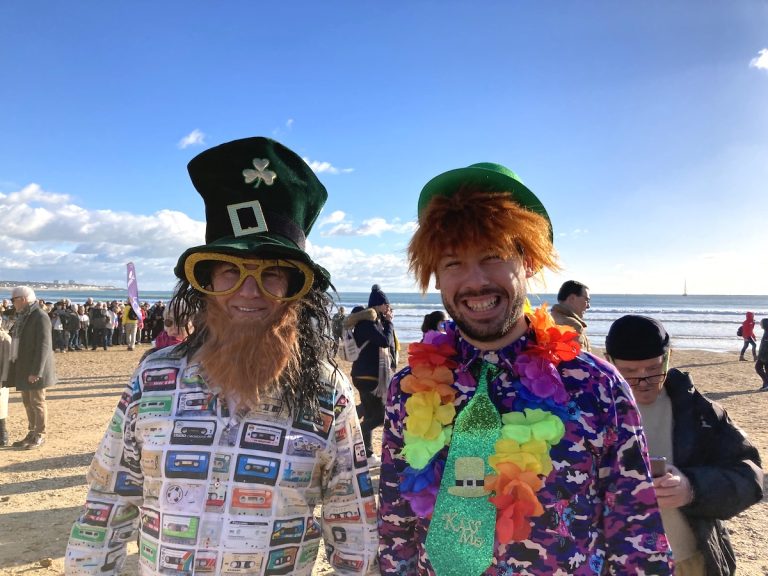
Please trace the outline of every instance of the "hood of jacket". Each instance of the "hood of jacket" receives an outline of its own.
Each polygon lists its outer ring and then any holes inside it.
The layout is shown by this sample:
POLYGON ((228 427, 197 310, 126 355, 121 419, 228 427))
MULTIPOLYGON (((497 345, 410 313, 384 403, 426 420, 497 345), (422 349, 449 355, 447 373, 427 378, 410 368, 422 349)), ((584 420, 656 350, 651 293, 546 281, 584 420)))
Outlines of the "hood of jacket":
POLYGON ((371 308, 367 308, 361 311, 349 314, 344 320, 343 328, 347 329, 354 328, 355 325, 362 321, 370 321, 375 322, 377 318, 377 313, 375 309, 371 308))

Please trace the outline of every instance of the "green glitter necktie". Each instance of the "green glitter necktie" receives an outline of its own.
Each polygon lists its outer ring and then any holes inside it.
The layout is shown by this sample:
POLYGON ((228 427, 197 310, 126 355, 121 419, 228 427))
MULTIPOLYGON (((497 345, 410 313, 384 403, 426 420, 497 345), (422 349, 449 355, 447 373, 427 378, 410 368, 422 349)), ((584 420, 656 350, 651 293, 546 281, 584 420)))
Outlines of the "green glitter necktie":
POLYGON ((499 369, 495 365, 483 361, 474 396, 456 418, 447 459, 425 545, 432 566, 438 576, 479 576, 492 564, 495 533, 496 508, 489 500, 484 488, 484 477, 492 471, 487 465, 488 457, 494 453, 495 443, 499 437, 502 423, 500 415, 488 396, 488 380, 493 378, 499 369))

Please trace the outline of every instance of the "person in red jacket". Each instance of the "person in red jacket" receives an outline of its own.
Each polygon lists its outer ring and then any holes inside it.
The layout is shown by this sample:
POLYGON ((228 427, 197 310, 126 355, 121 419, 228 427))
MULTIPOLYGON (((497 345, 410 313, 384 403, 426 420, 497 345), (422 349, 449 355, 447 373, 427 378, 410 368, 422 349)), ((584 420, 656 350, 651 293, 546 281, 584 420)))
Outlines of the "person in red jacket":
POLYGON ((746 318, 741 327, 741 335, 744 341, 743 347, 742 347, 739 360, 742 361, 746 361, 744 355, 749 345, 751 345, 752 351, 753 361, 756 361, 757 357, 756 352, 756 342, 754 332, 755 323, 753 312, 748 311, 746 314, 746 318))

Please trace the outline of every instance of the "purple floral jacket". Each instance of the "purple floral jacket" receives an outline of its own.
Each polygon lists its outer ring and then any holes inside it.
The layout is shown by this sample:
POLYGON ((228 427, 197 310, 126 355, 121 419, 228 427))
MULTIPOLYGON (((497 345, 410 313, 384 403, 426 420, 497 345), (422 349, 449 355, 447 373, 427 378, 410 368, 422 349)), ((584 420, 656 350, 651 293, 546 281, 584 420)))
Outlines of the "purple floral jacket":
MULTIPOLYGON (((535 336, 532 331, 505 348, 492 352, 479 351, 452 330, 459 367, 454 370, 455 406, 459 412, 472 397, 476 384, 470 373, 473 364, 483 360, 497 364, 502 370, 489 385, 489 395, 501 414, 524 407, 543 408, 559 415, 565 424, 565 436, 550 451, 554 468, 537 494, 544 508, 544 514, 530 519, 533 528, 528 539, 507 544, 496 543, 493 564, 485 571, 485 575, 550 574, 594 575, 599 574, 629 574, 664 575, 673 573, 673 563, 658 509, 649 469, 646 443, 637 409, 628 386, 611 365, 588 353, 560 363, 557 368, 570 399, 565 405, 556 406, 531 395, 521 384, 513 368, 515 358, 535 336)), ((431 519, 417 516, 401 493, 401 475, 407 466, 402 454, 406 394, 400 390, 400 380, 411 371, 408 367, 395 376, 390 386, 383 437, 379 519, 381 574, 430 575, 434 573, 424 546, 431 519)), ((447 446, 435 457, 445 462, 448 450, 447 446)))

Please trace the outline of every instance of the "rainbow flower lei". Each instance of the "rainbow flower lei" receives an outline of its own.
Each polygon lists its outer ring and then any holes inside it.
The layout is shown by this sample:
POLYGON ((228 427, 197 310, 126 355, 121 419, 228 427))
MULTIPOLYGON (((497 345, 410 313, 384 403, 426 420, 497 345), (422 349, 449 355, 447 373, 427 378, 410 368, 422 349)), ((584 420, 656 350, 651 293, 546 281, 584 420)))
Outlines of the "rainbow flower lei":
MULTIPOLYGON (((568 327, 556 325, 544 305, 533 311, 526 301, 526 315, 535 336, 514 360, 514 368, 523 386, 516 391, 517 398, 513 411, 503 414, 501 434, 488 463, 495 472, 485 478, 485 489, 495 494, 488 499, 497 507, 496 534, 501 543, 527 539, 530 534, 531 526, 528 518, 542 515, 544 510, 536 495, 553 467, 549 452, 563 437, 565 429, 562 419, 569 398, 557 369, 560 362, 573 359, 581 352, 576 332, 568 327)), ((400 381, 401 390, 412 395, 405 402, 404 446, 402 454, 408 464, 401 477, 401 495, 409 501, 415 514, 430 518, 433 512, 443 472, 444 462, 435 456, 451 441, 452 426, 456 413, 454 405, 456 392, 453 388, 456 351, 451 343, 454 339, 453 334, 428 333, 424 342, 409 344, 409 365, 412 371, 400 381)), ((464 384, 471 384, 471 374, 462 371, 456 376, 464 384)))

